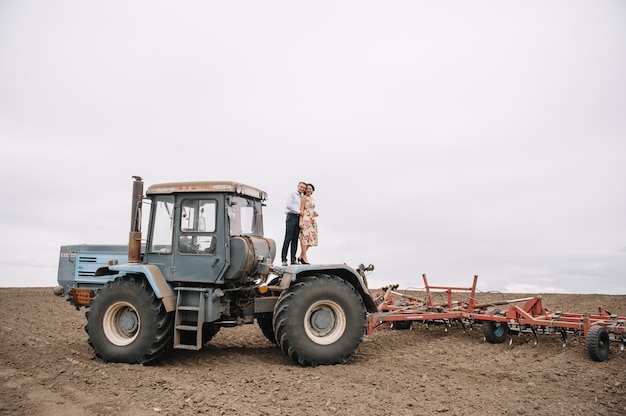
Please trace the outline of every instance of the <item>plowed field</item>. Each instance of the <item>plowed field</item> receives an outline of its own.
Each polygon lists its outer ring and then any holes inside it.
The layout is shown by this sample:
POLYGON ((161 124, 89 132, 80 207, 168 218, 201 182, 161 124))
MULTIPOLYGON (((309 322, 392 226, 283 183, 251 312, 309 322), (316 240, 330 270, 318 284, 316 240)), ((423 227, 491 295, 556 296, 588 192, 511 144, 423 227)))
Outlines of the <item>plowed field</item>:
MULTIPOLYGON (((316 415, 626 415, 626 353, 612 342, 610 358, 604 362, 594 362, 588 357, 582 336, 570 336, 565 348, 559 335, 539 336, 537 346, 531 334, 514 337, 512 345, 484 343, 481 328, 466 329, 454 324, 450 327, 417 325, 411 330, 382 329, 367 337, 357 353, 346 365, 300 368, 264 337, 256 324, 223 329, 200 351, 175 350, 150 365, 134 365, 105 363, 95 357, 87 342, 84 311, 75 309, 61 297, 53 296, 51 288, 0 288, 0 415, 44 415, 48 416, 95 415, 316 415)), ((542 304, 550 309, 576 313, 595 312, 600 305, 621 316, 626 316, 626 295, 569 295, 545 294, 542 304)), ((505 294, 505 299, 516 299, 526 294, 505 294)))

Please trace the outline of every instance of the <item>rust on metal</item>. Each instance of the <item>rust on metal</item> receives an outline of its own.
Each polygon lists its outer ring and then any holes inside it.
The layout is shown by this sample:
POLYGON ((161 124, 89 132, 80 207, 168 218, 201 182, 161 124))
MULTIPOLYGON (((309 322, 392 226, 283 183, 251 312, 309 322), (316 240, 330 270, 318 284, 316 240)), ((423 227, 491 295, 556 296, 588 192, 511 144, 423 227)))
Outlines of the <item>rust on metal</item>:
POLYGON ((95 292, 93 290, 80 288, 71 288, 71 294, 73 301, 74 305, 79 306, 89 306, 91 299, 95 296, 95 292))
POLYGON ((134 176, 131 211, 131 219, 128 249, 128 259, 130 263, 141 263, 141 236, 142 210, 143 188, 143 183, 142 178, 138 176, 134 176))
POLYGON ((476 324, 491 323, 505 326, 511 331, 519 333, 531 333, 536 337, 537 333, 548 334, 560 334, 565 338, 566 333, 586 336, 592 326, 602 326, 607 332, 609 336, 608 340, 620 342, 622 350, 626 344, 626 318, 612 314, 601 306, 597 314, 553 312, 543 306, 540 294, 532 297, 502 301, 477 303, 475 299, 477 276, 475 276, 471 287, 430 286, 425 275, 423 275, 425 295, 424 299, 405 298, 398 302, 393 296, 398 285, 382 288, 383 292, 372 296, 379 311, 368 315, 366 333, 368 335, 381 328, 388 327, 396 323, 410 324, 414 322, 448 324, 455 322, 459 323, 465 328, 476 324), (470 293, 468 301, 453 301, 452 296, 454 292, 470 293), (435 295, 444 295, 445 301, 437 304, 433 300, 435 295), (509 305, 508 308, 494 308, 500 305, 509 305), (526 302, 522 305, 514 304, 526 302))

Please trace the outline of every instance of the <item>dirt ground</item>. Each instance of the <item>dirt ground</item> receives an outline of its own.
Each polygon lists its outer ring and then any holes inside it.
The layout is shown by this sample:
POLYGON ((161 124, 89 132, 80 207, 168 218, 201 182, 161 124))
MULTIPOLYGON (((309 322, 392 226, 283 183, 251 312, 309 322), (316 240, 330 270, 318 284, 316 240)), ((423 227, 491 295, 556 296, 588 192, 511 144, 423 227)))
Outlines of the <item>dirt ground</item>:
MULTIPOLYGON (((87 342, 84 309, 77 311, 62 297, 53 296, 51 288, 0 288, 0 415, 139 415, 382 415, 626 415, 626 353, 612 342, 610 358, 604 362, 594 362, 588 357, 582 336, 571 335, 565 348, 559 335, 540 335, 536 346, 531 335, 515 336, 512 345, 484 343, 480 326, 465 330, 455 323, 449 328, 419 324, 411 330, 382 329, 367 337, 356 355, 345 365, 300 368, 264 337, 256 324, 222 329, 202 351, 175 350, 151 365, 106 364, 95 358, 87 342)), ((565 295, 547 294, 543 296, 543 307, 573 313, 596 312, 599 305, 620 316, 626 316, 626 295, 565 295)), ((498 294, 505 299, 516 299, 526 294, 498 294)))

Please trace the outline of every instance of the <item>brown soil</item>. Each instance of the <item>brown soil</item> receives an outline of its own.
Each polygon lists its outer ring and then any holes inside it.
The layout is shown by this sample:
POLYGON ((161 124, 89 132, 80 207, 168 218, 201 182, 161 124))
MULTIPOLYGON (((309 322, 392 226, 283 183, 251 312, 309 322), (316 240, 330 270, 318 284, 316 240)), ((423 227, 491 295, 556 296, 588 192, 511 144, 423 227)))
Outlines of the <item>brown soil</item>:
MULTIPOLYGON (((533 336, 524 334, 513 339, 512 345, 484 343, 480 327, 465 331, 455 323, 449 328, 419 324, 409 331, 382 329, 367 337, 356 355, 345 365, 305 368, 294 365, 280 349, 266 340, 256 325, 222 329, 204 349, 198 352, 177 350, 149 365, 107 364, 95 358, 86 340, 84 309, 77 311, 62 297, 53 296, 51 288, 1 288, 2 319, 0 325, 0 415, 188 415, 195 414, 228 415, 553 415, 626 415, 626 353, 612 342, 610 358, 604 362, 594 362, 588 357, 582 336, 571 335, 565 348, 559 335, 540 335, 538 344, 534 345, 533 336)), ((543 305, 549 309, 575 313, 596 312, 599 304, 621 316, 626 315, 626 295, 548 295, 543 295, 543 305)), ((509 294, 504 299, 514 299, 528 295, 509 294)))

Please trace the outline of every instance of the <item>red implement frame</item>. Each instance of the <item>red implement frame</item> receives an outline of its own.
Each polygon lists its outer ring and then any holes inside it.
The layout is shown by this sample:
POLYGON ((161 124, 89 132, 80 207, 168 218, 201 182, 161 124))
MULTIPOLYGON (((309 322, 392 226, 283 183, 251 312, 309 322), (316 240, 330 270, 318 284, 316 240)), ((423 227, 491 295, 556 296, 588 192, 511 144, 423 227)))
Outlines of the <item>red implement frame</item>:
POLYGON ((546 334, 560 333, 565 346, 568 334, 584 335, 590 357, 597 361, 603 361, 608 358, 610 341, 619 342, 622 352, 626 344, 626 317, 618 317, 600 306, 597 314, 552 312, 543 307, 540 296, 502 301, 477 303, 475 297, 478 276, 474 276, 473 285, 467 288, 462 287, 430 286, 424 274, 425 298, 420 299, 396 292, 398 285, 383 288, 383 292, 372 297, 378 306, 378 312, 370 314, 367 321, 367 335, 381 328, 390 326, 402 329, 409 328, 414 322, 447 324, 458 322, 465 327, 480 324, 483 328, 486 340, 492 343, 500 343, 505 341, 507 335, 512 332, 533 334, 537 343, 537 333, 546 334), (452 294, 460 292, 470 296, 468 300, 455 301, 452 294), (433 297, 445 295, 445 302, 435 303, 433 297), (525 301, 521 307, 517 304, 525 301), (396 301, 399 296, 402 300, 396 301))

